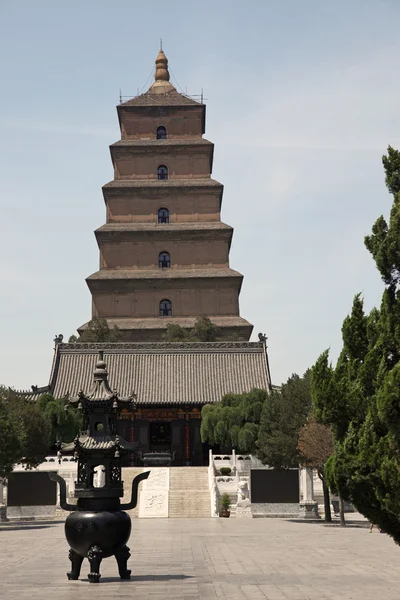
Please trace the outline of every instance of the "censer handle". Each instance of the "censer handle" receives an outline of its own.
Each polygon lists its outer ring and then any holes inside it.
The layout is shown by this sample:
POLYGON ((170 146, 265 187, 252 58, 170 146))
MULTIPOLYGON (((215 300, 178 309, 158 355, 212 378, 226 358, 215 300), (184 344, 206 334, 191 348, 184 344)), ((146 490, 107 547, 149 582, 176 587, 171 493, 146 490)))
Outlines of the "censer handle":
MULTIPOLYGON (((148 478, 150 474, 150 470, 145 472, 138 475, 133 479, 132 484, 131 501, 128 503, 119 505, 121 510, 129 510, 135 508, 137 504, 138 488, 139 483, 144 480, 148 478)), ((65 486, 65 481, 64 484, 65 486)))

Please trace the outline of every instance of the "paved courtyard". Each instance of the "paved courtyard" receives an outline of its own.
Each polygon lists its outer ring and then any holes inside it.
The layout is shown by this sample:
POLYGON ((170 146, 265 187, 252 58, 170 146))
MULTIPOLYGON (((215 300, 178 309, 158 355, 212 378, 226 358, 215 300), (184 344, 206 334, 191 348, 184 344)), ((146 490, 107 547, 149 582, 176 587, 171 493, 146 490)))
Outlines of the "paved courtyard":
POLYGON ((368 600, 373 599, 398 600, 400 596, 400 550, 389 537, 374 530, 373 534, 368 533, 367 523, 343 529, 336 526, 270 519, 155 519, 151 520, 134 520, 130 546, 132 556, 129 563, 133 575, 131 581, 120 581, 117 576, 117 565, 112 557, 102 562, 102 578, 99 584, 89 584, 85 578, 89 570, 87 560, 83 563, 82 580, 69 582, 65 574, 69 567, 68 550, 61 524, 14 525, 0 528, 0 595, 2 600, 62 600, 101 599, 174 600, 199 598, 203 600, 227 599, 232 600, 293 600, 368 600))

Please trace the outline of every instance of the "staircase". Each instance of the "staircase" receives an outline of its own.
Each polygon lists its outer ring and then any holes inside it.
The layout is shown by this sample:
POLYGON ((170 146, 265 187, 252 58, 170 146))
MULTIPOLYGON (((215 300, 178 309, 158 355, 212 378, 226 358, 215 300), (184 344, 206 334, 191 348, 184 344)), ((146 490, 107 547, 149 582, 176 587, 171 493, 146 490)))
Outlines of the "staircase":
POLYGON ((208 480, 208 467, 170 467, 170 473, 169 496, 169 507, 168 514, 169 518, 209 518, 211 515, 210 502, 210 496, 208 480))
MULTIPOLYGON (((121 503, 126 503, 130 502, 131 498, 131 494, 132 482, 135 477, 143 472, 143 467, 122 467, 122 478, 124 485, 124 495, 121 499, 121 503)), ((126 511, 130 516, 132 518, 138 518, 139 514, 140 497, 143 484, 143 481, 139 485, 137 506, 133 510, 126 511)))

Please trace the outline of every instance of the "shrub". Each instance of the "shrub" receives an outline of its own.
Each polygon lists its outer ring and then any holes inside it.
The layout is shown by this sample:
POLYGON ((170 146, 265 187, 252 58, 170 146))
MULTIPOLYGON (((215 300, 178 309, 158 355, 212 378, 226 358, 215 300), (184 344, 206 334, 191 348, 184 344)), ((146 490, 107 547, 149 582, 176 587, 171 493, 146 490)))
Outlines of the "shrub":
POLYGON ((221 467, 220 472, 222 476, 228 476, 230 475, 232 470, 231 469, 230 467, 221 467))
POLYGON ((229 510, 230 504, 230 498, 229 494, 225 493, 221 496, 221 509, 224 510, 229 510))

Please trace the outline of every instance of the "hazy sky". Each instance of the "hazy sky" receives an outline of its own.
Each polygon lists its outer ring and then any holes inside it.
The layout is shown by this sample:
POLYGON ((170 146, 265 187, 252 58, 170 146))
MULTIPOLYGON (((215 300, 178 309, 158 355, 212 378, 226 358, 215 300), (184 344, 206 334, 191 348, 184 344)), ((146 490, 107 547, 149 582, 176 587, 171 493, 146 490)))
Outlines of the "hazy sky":
POLYGON ((108 146, 119 138, 116 108, 121 87, 123 95, 132 96, 149 84, 161 36, 173 75, 188 94, 199 94, 203 88, 207 106, 206 138, 216 143, 213 177, 225 184, 222 220, 235 227, 230 265, 245 275, 241 296, 241 315, 254 324, 253 340, 259 331, 267 333, 273 383, 280 384, 293 372, 303 373, 327 346, 335 359, 341 344, 340 328, 355 293, 363 291, 367 309, 380 301, 382 283, 362 240, 380 213, 387 215, 392 201, 385 188, 381 157, 389 143, 400 149, 400 0, 212 0, 195 1, 75 0, 0 0, 0 172, 1 200, 0 273, 0 383, 20 388, 48 384, 55 333, 63 333, 66 338, 90 318, 91 301, 85 278, 98 269, 98 248, 92 231, 106 221, 101 186, 113 178, 108 146))

